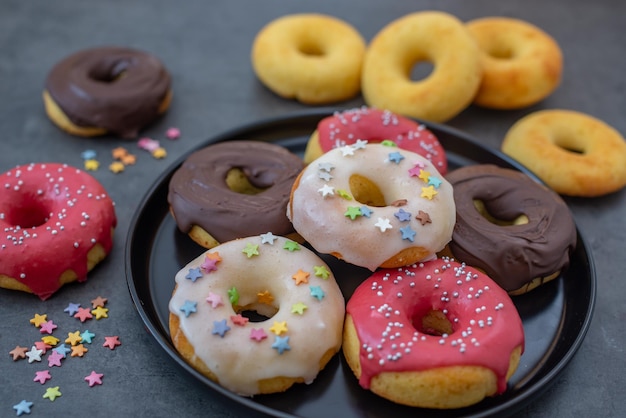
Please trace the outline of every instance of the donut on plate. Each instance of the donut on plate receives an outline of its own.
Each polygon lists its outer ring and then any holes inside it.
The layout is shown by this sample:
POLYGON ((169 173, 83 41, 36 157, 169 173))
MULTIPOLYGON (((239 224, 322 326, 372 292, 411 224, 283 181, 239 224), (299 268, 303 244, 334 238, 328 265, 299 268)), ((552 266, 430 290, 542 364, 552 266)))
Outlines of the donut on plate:
POLYGON ((511 294, 522 294, 555 278, 569 265, 570 256, 576 246, 577 236, 574 220, 566 204, 558 195, 521 172, 492 165, 471 165, 454 170, 445 177, 453 185, 456 208, 456 223, 449 248, 455 258, 484 271, 497 283, 511 294))
POLYGON ((296 383, 311 383, 326 364, 340 349, 345 308, 343 296, 328 266, 313 252, 288 239, 267 233, 230 241, 203 253, 178 272, 175 279, 176 286, 169 304, 169 324, 172 342, 183 358, 198 371, 227 389, 244 396, 266 393, 282 392, 296 383))
POLYGON ((266 25, 256 36, 252 47, 251 58, 254 71, 261 82, 273 92, 282 97, 296 100, 308 104, 326 104, 350 99, 359 93, 361 72, 365 46, 365 41, 356 29, 346 22, 334 17, 316 13, 305 13, 279 17, 266 25))
POLYGON ((330 254, 351 264, 374 270, 379 267, 399 267, 433 257, 450 241, 455 221, 455 208, 451 185, 440 175, 430 161, 416 153, 383 144, 369 144, 365 141, 358 141, 354 144, 333 149, 309 164, 294 183, 287 214, 297 232, 318 252, 330 254))
POLYGON ((101 184, 89 174, 71 166, 55 163, 33 163, 16 167, 0 175, 0 272, 0 287, 33 293, 45 301, 63 285, 75 281, 84 282, 87 277, 87 273, 111 251, 113 243, 113 232, 117 222, 113 202, 101 184))
POLYGON ((362 92, 366 103, 370 106, 389 110, 395 113, 427 121, 442 122, 449 120, 470 105, 479 87, 482 76, 482 68, 478 46, 463 23, 450 14, 437 11, 425 11, 410 14, 393 21, 381 30, 372 40, 367 48, 363 65, 362 80, 362 92), (434 67, 432 71, 426 78, 415 81, 410 78, 413 67, 420 62, 431 62, 434 67))
POLYGON ((180 231, 187 234, 197 243, 208 249, 230 240, 268 231, 301 241, 286 215, 286 209, 292 185, 304 165, 300 158, 285 148, 268 142, 242 140, 216 143, 192 153, 174 173, 169 183, 168 204, 180 231))
POLYGON ((172 95, 170 76, 163 64, 155 57, 145 52, 129 48, 117 47, 99 47, 82 50, 68 56, 55 65, 46 78, 43 97, 46 113, 52 121, 63 130, 74 135, 88 137, 103 135, 109 133, 126 138, 135 138, 141 130, 169 108, 172 95))
POLYGON ((507 132, 501 146, 502 151, 525 166, 559 194, 584 197, 595 197, 615 192, 626 186, 626 141, 618 131, 602 121, 584 113, 568 110, 555 109, 534 112, 517 121, 507 132))
POLYGON ((359 140, 365 140, 371 143, 391 141, 400 148, 409 150, 425 157, 436 167, 440 174, 444 175, 447 171, 447 162, 445 151, 434 134, 422 124, 388 111, 364 107, 351 109, 340 112, 336 112, 332 115, 322 119, 308 141, 304 156, 304 163, 309 163, 331 149, 352 144, 359 140))
POLYGON ((480 106, 497 109, 516 109, 526 107, 541 101, 548 96, 557 88, 561 81, 563 61, 561 49, 555 40, 547 33, 530 23, 517 19, 501 17, 486 17, 467 22, 467 28, 480 47, 483 71, 480 87, 474 99, 474 103, 480 106))
POLYGON ((343 351, 348 364, 363 387, 382 397, 401 404, 418 407, 444 409, 465 407, 476 403, 487 397, 502 393, 506 390, 508 381, 517 368, 524 346, 524 333, 521 319, 509 296, 487 276, 477 270, 448 258, 441 258, 402 268, 378 270, 358 287, 348 301, 344 328, 343 351))

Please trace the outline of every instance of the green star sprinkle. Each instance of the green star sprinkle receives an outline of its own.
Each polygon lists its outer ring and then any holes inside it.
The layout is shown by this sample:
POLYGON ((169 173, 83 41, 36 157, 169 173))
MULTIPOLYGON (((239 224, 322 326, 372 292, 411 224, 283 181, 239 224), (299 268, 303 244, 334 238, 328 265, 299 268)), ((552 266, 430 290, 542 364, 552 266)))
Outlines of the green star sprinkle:
POLYGON ((62 395, 59 389, 59 385, 54 387, 48 387, 43 397, 48 399, 53 402, 56 398, 61 396, 62 395))
POLYGON ((238 291, 235 287, 231 287, 233 288, 228 289, 227 293, 228 293, 230 303, 233 305, 235 305, 237 304, 239 300, 239 296, 240 296, 238 291))
POLYGON ((244 249, 243 248, 242 252, 245 253, 248 258, 250 258, 256 255, 258 256, 259 254, 258 247, 260 246, 257 244, 248 243, 244 249))
POLYGON ((330 271, 324 266, 314 266, 314 275, 323 279, 326 280, 330 277, 330 271))
POLYGON ((294 241, 290 240, 287 240, 282 248, 291 252, 292 252, 300 250, 300 247, 298 243, 294 241))
POLYGON ((292 305, 291 312, 295 314, 303 315, 305 310, 307 309, 307 307, 304 303, 300 302, 296 303, 297 304, 292 305))
POLYGON ((397 144, 394 142, 388 139, 381 141, 381 145, 391 147, 397 147, 397 144))
POLYGON ((337 195, 347 200, 352 200, 352 198, 350 194, 346 191, 341 189, 337 189, 336 192, 337 195))
POLYGON ((350 218, 351 220, 355 220, 357 216, 362 216, 361 212, 359 207, 348 206, 347 210, 344 214, 345 216, 350 218))

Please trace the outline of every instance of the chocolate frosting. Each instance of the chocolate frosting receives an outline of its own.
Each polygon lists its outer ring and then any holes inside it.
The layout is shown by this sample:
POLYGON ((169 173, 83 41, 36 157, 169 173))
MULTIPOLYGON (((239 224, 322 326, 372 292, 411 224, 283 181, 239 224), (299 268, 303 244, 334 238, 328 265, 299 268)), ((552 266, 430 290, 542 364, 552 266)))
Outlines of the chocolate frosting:
POLYGON ((168 201, 180 230, 187 234, 194 225, 201 227, 215 238, 219 243, 242 237, 264 233, 269 231, 277 235, 287 235, 294 232, 292 225, 286 215, 286 209, 294 181, 304 166, 300 158, 283 147, 269 143, 257 141, 234 141, 213 144, 190 155, 173 175, 169 184, 168 201), (225 181, 228 172, 234 168, 241 169, 252 185, 266 190, 254 195, 243 194, 230 190, 225 181))
POLYGON ((575 224, 569 209, 559 195, 539 184, 523 173, 490 165, 476 165, 460 168, 445 176, 453 186, 457 217, 450 248, 456 258, 483 270, 506 291, 517 290, 535 278, 544 277, 568 267, 570 254, 576 246, 577 237, 575 224), (529 223, 518 225, 496 225, 485 218, 474 206, 474 200, 482 201, 488 213, 500 220, 511 221, 525 214, 529 223))
POLYGON ((80 51, 67 57, 54 66, 46 79, 45 88, 52 98, 73 124, 83 127, 98 127, 126 138, 136 137, 140 129, 158 117, 160 108, 170 91, 170 75, 159 60, 150 54, 135 49, 112 47, 101 47, 80 51))

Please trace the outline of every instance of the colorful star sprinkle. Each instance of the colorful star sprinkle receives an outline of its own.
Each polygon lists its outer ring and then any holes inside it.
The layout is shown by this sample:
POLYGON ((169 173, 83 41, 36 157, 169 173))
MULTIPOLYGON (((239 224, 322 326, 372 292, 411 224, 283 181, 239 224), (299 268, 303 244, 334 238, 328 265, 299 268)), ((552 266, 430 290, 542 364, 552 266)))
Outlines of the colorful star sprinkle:
POLYGON ((334 189, 333 187, 328 185, 329 184, 324 184, 318 191, 322 196, 323 197, 333 196, 334 194, 334 189))
POLYGON ((62 394, 59 389, 59 385, 54 387, 48 387, 43 397, 48 399, 53 402, 56 398, 61 396, 62 394))
POLYGON ((277 239, 277 236, 275 235, 271 232, 268 232, 260 235, 262 244, 266 244, 273 245, 275 240, 277 239))
POLYGON ((22 359, 26 358, 26 353, 28 349, 27 347, 23 347, 18 345, 12 350, 8 353, 12 356, 13 361, 17 361, 18 359, 22 359))
POLYGON ((245 254, 246 254, 247 258, 250 258, 254 256, 258 256, 259 254, 258 248, 258 244, 247 243, 245 248, 241 251, 245 254))
POLYGON ((68 338, 66 338, 65 343, 72 345, 70 346, 74 346, 76 345, 82 341, 82 337, 80 331, 76 330, 78 331, 68 333, 68 338))
POLYGON ((349 206, 348 206, 346 211, 343 216, 349 217, 351 220, 355 220, 357 217, 361 216, 361 212, 359 207, 349 206))
POLYGON ((49 370, 45 369, 47 370, 38 371, 35 373, 35 377, 32 381, 38 382, 42 384, 45 384, 47 380, 51 379, 51 376, 49 370))
POLYGON ((157 159, 162 159, 166 157, 167 156, 167 152, 164 148, 160 147, 156 149, 151 153, 154 158, 157 159))
POLYGON ((289 341, 289 336, 284 337, 276 336, 274 342, 271 347, 277 350, 280 355, 281 353, 281 355, 286 351, 290 350, 291 348, 288 343, 289 341))
POLYGON ((373 212, 369 207, 365 206, 361 206, 360 209, 361 215, 365 217, 370 218, 370 217, 373 212))
POLYGON ((102 385, 102 380, 101 380, 104 375, 105 374, 99 373, 94 372, 96 371, 92 371, 89 375, 84 378, 84 380, 88 382, 89 387, 93 387, 95 385, 102 385))
POLYGON ((30 350, 30 351, 25 352, 25 354, 28 358, 28 363, 32 363, 36 361, 41 362, 42 361, 41 356, 43 354, 43 350, 39 349, 38 349, 34 346, 32 346, 30 350))
POLYGON ((438 193, 435 189, 434 186, 430 186, 426 187, 422 187, 422 191, 419 197, 423 197, 429 200, 432 200, 434 196, 438 193))
POLYGON ((65 357, 57 351, 53 350, 48 357, 48 366, 51 367, 61 367, 61 360, 65 357))
POLYGON ((304 314, 304 312, 308 307, 304 303, 300 302, 293 304, 291 309, 291 313, 302 315, 304 314))
POLYGON ((421 225, 424 225, 432 222, 430 217, 429 214, 421 210, 420 210, 416 216, 415 218, 420 221, 421 225))
POLYGON ((282 248, 289 251, 290 252, 299 251, 300 249, 300 245, 296 242, 291 240, 287 240, 282 248))
POLYGON ((48 320, 40 325, 40 332, 43 333, 52 334, 54 330, 55 328, 56 330, 57 326, 52 320, 48 320))
POLYGON ((321 265, 323 266, 314 266, 314 275, 323 279, 326 280, 330 277, 330 272, 326 267, 326 266, 321 265))
POLYGON ((310 292, 311 296, 312 296, 318 300, 322 300, 324 298, 325 294, 325 293, 320 286, 310 286, 310 292))
POLYGON ((265 290, 265 291, 257 293, 257 302, 263 304, 271 305, 272 304, 274 300, 274 296, 267 290, 265 290))
POLYGON ((215 252, 217 253, 207 253, 203 262, 200 267, 201 267, 201 269, 208 273, 215 271, 218 269, 217 265, 221 260, 221 256, 220 258, 219 253, 215 252))
POLYGON ((89 351, 83 344, 79 344, 75 346, 72 346, 71 351, 72 349, 71 356, 72 357, 83 357, 86 352, 89 351))
POLYGON ((258 342, 266 338, 267 338, 267 333, 261 328, 252 328, 250 332, 250 339, 252 339, 258 342))
POLYGON ((288 330, 287 326, 286 321, 274 321, 273 325, 269 328, 271 332, 272 332, 277 335, 280 335, 287 332, 288 330))
POLYGON ((293 276, 292 274, 292 279, 294 280, 296 285, 299 285, 303 283, 308 283, 308 279, 310 275, 311 274, 300 269, 298 269, 298 270, 293 276))
POLYGON ((249 322, 249 318, 245 317, 242 315, 238 313, 237 315, 231 316, 230 315, 231 322, 235 325, 240 326, 244 326, 249 322))
POLYGON ((165 133, 166 138, 171 139, 169 140, 174 140, 179 138, 181 134, 180 129, 179 129, 175 127, 171 127, 167 129, 165 133))
POLYGON ((53 346, 54 346, 59 343, 59 339, 51 335, 47 335, 47 336, 42 337, 42 342, 43 342, 48 345, 53 346))
POLYGON ((108 300, 108 299, 101 296, 98 296, 90 301, 92 306, 92 308, 103 307, 104 307, 108 300))
POLYGON ((237 287, 233 287, 229 289, 228 289, 227 293, 228 293, 230 303, 233 305, 235 305, 238 303, 240 295, 239 296, 239 291, 235 288, 237 287))
POLYGON ((88 330, 86 330, 81 333, 81 342, 91 344, 93 339, 95 336, 96 335, 88 330))
POLYGON ((214 335, 218 335, 222 338, 224 337, 227 332, 231 329, 227 324, 226 318, 222 320, 218 321, 213 321, 213 328, 211 332, 214 335))
POLYGON ((194 268, 190 268, 185 278, 190 280, 193 282, 202 277, 203 275, 199 266, 194 268))
POLYGON ((411 242, 414 242, 414 238, 416 234, 416 232, 415 231, 411 229, 411 227, 407 225, 407 226, 400 228, 400 232, 403 240, 407 240, 411 242))
POLYGON ((39 328, 41 325, 42 324, 47 321, 47 314, 39 315, 41 314, 35 314, 35 316, 34 317, 30 319, 30 323, 34 325, 35 327, 39 328))
POLYGON ((109 170, 114 173, 117 174, 123 172, 125 168, 125 166, 122 162, 118 161, 113 161, 109 166, 109 170))
POLYGON ((393 227, 391 224, 389 219, 385 218, 378 218, 377 222, 375 224, 376 227, 380 229, 381 232, 385 232, 388 229, 392 229, 393 227))
POLYGON ((212 308, 216 308, 224 304, 221 296, 218 294, 211 292, 209 292, 209 294, 206 299, 207 302, 211 304, 212 308))
POLYGON ((73 316, 77 313, 79 308, 80 308, 80 304, 78 303, 69 303, 67 307, 63 310, 70 315, 68 316, 73 316))
POLYGON ((395 163, 398 164, 405 158, 400 152, 393 152, 389 154, 389 159, 390 161, 395 163))
POLYGON ((69 348, 65 343, 54 348, 53 351, 54 351, 62 356, 62 358, 66 358, 67 354, 71 352, 71 348, 69 348))
POLYGON ((106 336, 105 339, 105 343, 104 341, 103 347, 107 347, 111 349, 112 351, 116 347, 120 345, 121 345, 121 343, 118 336, 106 336))
POLYGON ((93 317, 93 316, 88 308, 79 308, 77 312, 74 316, 74 317, 79 319, 81 322, 85 322, 86 320, 94 318, 93 317))
POLYGON ((31 411, 31 407, 33 406, 33 402, 23 400, 18 403, 19 404, 13 405, 13 408, 16 412, 17 416, 20 416, 25 413, 30 415, 31 411))
POLYGON ((407 222, 411 220, 411 215, 410 213, 405 211, 405 210, 401 208, 393 215, 401 222, 407 222))
POLYGON ((185 317, 189 317, 190 314, 193 313, 197 312, 197 302, 193 302, 188 300, 186 300, 183 305, 183 306, 180 307, 180 311, 184 313, 185 317))
POLYGON ((91 311, 92 315, 95 315, 96 320, 98 320, 104 318, 108 318, 108 308, 105 308, 101 306, 97 307, 91 311))
POLYGON ((100 164, 97 160, 93 159, 88 159, 84 161, 84 166, 85 170, 90 171, 97 171, 99 168, 100 164))

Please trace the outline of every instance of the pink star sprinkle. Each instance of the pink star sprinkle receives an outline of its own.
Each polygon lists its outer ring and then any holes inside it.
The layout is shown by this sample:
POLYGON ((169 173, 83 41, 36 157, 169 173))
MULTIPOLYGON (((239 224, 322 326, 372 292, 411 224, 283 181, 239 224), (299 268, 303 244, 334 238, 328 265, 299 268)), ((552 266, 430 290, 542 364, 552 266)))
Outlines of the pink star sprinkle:
POLYGON ((45 354, 47 350, 51 348, 51 345, 50 345, 43 341, 38 341, 34 343, 34 344, 37 349, 42 350, 42 354, 45 354))
POLYGON ((102 347, 107 347, 111 349, 112 350, 116 348, 114 347, 121 345, 121 343, 118 336, 106 336, 105 338, 105 342, 102 347))
POLYGON ((414 167, 408 170, 410 176, 419 176, 421 172, 424 167, 424 164, 418 162, 414 167))
POLYGON ((220 260, 206 256, 204 261, 201 265, 201 267, 205 272, 209 273, 217 270, 217 264, 220 260))
POLYGON ((249 320, 250 319, 245 317, 240 314, 236 314, 238 315, 230 316, 230 318, 233 323, 234 324, 240 326, 245 326, 248 322, 249 320))
POLYGON ((60 367, 61 367, 61 360, 63 359, 63 355, 61 354, 57 351, 52 351, 52 352, 48 357, 48 366, 51 367, 55 366, 60 367))
POLYGON ((147 151, 152 152, 159 148, 160 146, 159 141, 146 137, 139 139, 138 143, 138 147, 142 149, 147 151))
POLYGON ((57 327, 56 323, 55 325, 52 320, 49 320, 41 324, 40 329, 40 333, 44 333, 51 334, 57 327))
POLYGON ((102 380, 103 374, 101 373, 97 373, 93 370, 89 375, 84 378, 84 380, 88 382, 89 386, 92 387, 97 384, 102 386, 102 380))
POLYGON ((216 308, 222 305, 223 304, 222 297, 219 295, 212 292, 210 292, 208 297, 206 299, 207 302, 211 304, 212 308, 216 308))
POLYGON ((266 338, 267 336, 266 332, 261 328, 257 329, 256 328, 252 328, 250 334, 250 339, 257 340, 255 341, 260 341, 266 338))
POLYGON ((46 384, 44 383, 48 380, 52 378, 48 370, 45 370, 41 371, 37 371, 35 377, 32 381, 39 382, 42 384, 46 384))
POLYGON ((168 139, 173 140, 177 139, 179 138, 181 133, 179 129, 174 127, 171 127, 167 129, 166 134, 165 134, 168 139))
POLYGON ((88 319, 92 319, 93 317, 92 312, 91 314, 90 309, 86 308, 78 308, 78 310, 74 317, 80 319, 81 322, 85 322, 88 319))

